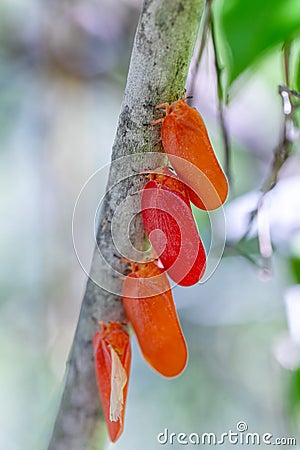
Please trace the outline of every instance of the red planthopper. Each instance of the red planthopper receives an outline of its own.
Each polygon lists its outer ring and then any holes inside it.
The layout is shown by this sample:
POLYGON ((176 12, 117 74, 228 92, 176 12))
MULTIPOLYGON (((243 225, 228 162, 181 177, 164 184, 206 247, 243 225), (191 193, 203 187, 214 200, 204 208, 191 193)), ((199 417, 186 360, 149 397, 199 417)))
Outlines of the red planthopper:
POLYGON ((130 369, 131 357, 130 337, 123 324, 118 322, 109 322, 108 324, 100 323, 101 329, 95 333, 93 341, 94 351, 95 370, 98 387, 110 439, 113 443, 117 440, 123 431, 124 421, 124 417, 130 369))
POLYGON ((207 132, 206 127, 201 116, 197 110, 186 104, 186 97, 170 104, 166 103, 157 106, 157 108, 165 108, 165 117, 157 120, 152 123, 153 125, 162 122, 162 126, 161 135, 164 148, 174 169, 181 180, 192 188, 190 199, 197 207, 206 210, 213 210, 219 207, 225 202, 228 192, 228 185, 226 177, 216 157, 207 132))
POLYGON ((150 241, 155 252, 161 261, 163 266, 172 280, 183 286, 190 286, 196 283, 200 280, 204 273, 206 265, 206 253, 196 226, 190 205, 189 198, 191 190, 184 185, 168 168, 165 167, 162 174, 152 174, 153 179, 147 182, 143 190, 141 202, 142 206, 142 214, 144 225, 150 241))
POLYGON ((185 368, 187 361, 187 349, 176 311, 169 282, 163 270, 159 268, 155 262, 132 264, 132 271, 126 278, 123 285, 123 303, 127 317, 132 326, 137 337, 142 354, 146 360, 157 372, 166 377, 173 377, 179 375, 185 368))

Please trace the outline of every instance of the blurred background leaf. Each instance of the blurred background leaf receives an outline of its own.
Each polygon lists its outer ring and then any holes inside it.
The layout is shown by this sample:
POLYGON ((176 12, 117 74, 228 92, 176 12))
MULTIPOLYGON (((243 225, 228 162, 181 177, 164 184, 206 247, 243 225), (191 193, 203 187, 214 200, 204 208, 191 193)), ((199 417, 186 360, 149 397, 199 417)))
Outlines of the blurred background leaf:
POLYGON ((297 369, 291 372, 290 376, 290 380, 288 398, 288 405, 290 409, 292 420, 297 423, 300 419, 300 368, 297 369))
POLYGON ((226 63, 225 68, 228 79, 228 83, 230 86, 241 73, 252 65, 270 49, 277 45, 282 45, 286 42, 290 41, 300 33, 300 5, 298 0, 267 0, 263 1, 257 0, 246 1, 242 0, 222 0, 218 9, 220 16, 220 23, 224 36, 225 41, 224 46, 226 49, 225 57, 226 63))

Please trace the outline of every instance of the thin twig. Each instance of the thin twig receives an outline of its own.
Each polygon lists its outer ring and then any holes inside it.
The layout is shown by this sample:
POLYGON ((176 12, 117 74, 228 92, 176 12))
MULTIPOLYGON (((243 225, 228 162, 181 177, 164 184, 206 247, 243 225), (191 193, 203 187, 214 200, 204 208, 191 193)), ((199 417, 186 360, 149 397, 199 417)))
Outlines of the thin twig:
POLYGON ((219 58, 219 52, 217 46, 216 34, 215 27, 215 22, 212 14, 210 23, 212 40, 214 52, 214 57, 215 67, 217 78, 218 100, 219 119, 220 119, 221 130, 223 138, 224 150, 225 160, 224 162, 225 170, 229 183, 231 183, 231 152, 229 135, 225 120, 224 101, 224 93, 222 81, 222 76, 223 68, 219 58))
MULTIPOLYGON (((278 91, 282 98, 283 105, 284 121, 281 141, 275 151, 273 161, 270 172, 262 188, 262 195, 264 195, 272 189, 273 189, 277 182, 279 172, 285 162, 289 156, 293 142, 290 137, 289 130, 289 126, 293 121, 294 109, 289 90, 284 90, 283 85, 279 85, 278 91)), ((289 86, 290 47, 290 43, 284 46, 283 56, 285 80, 286 85, 289 86)))
POLYGON ((287 42, 285 42, 283 46, 283 61, 284 77, 286 85, 289 86, 290 84, 290 62, 291 46, 291 42, 289 41, 287 42))
POLYGON ((199 34, 200 38, 199 39, 200 41, 199 48, 197 48, 197 56, 194 65, 193 70, 194 76, 192 77, 191 84, 189 88, 189 92, 192 97, 194 96, 196 84, 195 86, 196 76, 198 72, 203 53, 203 52, 208 40, 209 29, 211 20, 211 6, 212 0, 206 0, 204 9, 200 25, 199 34))
MULTIPOLYGON (((287 86, 289 81, 290 51, 290 43, 284 46, 283 60, 286 85, 282 84, 278 86, 278 91, 282 98, 283 110, 284 117, 282 133, 280 141, 274 152, 273 159, 269 173, 261 189, 261 196, 258 202, 256 209, 251 211, 247 229, 243 236, 237 244, 238 245, 247 239, 255 219, 263 208, 264 200, 265 195, 273 189, 277 183, 279 172, 290 155, 295 136, 297 135, 295 126, 294 117, 297 106, 293 101, 292 97, 300 98, 300 94, 287 86)), ((272 255, 272 250, 268 224, 264 223, 264 227, 258 226, 258 237, 261 256, 268 270, 270 266, 270 259, 272 255), (267 252, 263 251, 266 247, 269 248, 267 252)))
MULTIPOLYGON (((289 88, 285 85, 284 84, 280 84, 278 88, 278 90, 280 95, 284 92, 286 92, 292 96, 297 98, 300 99, 300 93, 297 91, 289 88)), ((296 104, 295 106, 297 106, 296 104)))
POLYGON ((233 244, 227 242, 225 248, 225 250, 224 255, 232 253, 243 257, 248 260, 248 261, 259 269, 262 269, 262 266, 256 258, 252 256, 247 252, 243 250, 240 246, 241 245, 233 244))

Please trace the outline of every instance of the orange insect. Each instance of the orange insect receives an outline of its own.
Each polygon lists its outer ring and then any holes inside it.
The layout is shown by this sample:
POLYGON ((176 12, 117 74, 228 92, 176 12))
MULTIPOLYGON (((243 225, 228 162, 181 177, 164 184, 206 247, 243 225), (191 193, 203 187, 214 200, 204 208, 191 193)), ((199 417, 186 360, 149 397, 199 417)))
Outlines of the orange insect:
POLYGON ((162 128, 161 133, 163 145, 166 152, 173 167, 181 180, 193 189, 190 195, 191 201, 198 207, 205 210, 214 210, 223 204, 227 198, 228 190, 228 185, 226 177, 219 164, 211 144, 205 125, 201 116, 197 110, 186 104, 186 97, 170 104, 166 103, 158 105, 156 108, 165 108, 165 117, 157 120, 152 123, 153 125, 162 122, 162 128))
POLYGON ((126 330, 124 325, 118 322, 110 322, 106 324, 100 322, 101 330, 96 332, 93 340, 95 368, 97 383, 110 439, 113 443, 117 440, 123 431, 125 410, 131 359, 131 351, 129 334, 126 330))
POLYGON ((141 200, 143 222, 153 248, 161 261, 169 276, 180 285, 185 286, 190 286, 198 282, 203 275, 206 265, 206 256, 204 248, 196 226, 190 205, 189 196, 190 190, 167 168, 161 168, 161 173, 151 173, 152 180, 147 182, 143 190, 141 200))
POLYGON ((137 337, 142 354, 148 363, 157 371, 162 375, 166 377, 173 377, 179 375, 185 368, 187 361, 187 349, 176 311, 169 282, 163 270, 159 268, 155 262, 132 264, 132 272, 125 280, 123 286, 123 303, 127 317, 132 326, 137 337))

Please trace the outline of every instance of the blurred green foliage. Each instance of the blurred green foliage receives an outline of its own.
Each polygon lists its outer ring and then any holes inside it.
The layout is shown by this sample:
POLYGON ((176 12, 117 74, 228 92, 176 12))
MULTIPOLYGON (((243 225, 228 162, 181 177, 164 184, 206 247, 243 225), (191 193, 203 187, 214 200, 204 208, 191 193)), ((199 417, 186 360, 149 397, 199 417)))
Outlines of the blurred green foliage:
POLYGON ((225 40, 224 45, 225 52, 224 59, 226 61, 225 68, 228 78, 229 85, 245 70, 252 66, 266 51, 277 45, 282 46, 300 34, 300 4, 298 0, 253 0, 249 1, 239 0, 222 0, 220 7, 220 21, 225 40))
POLYGON ((300 54, 298 54, 298 59, 296 67, 295 80, 295 89, 299 91, 297 92, 300 92, 300 54))
POLYGON ((296 422, 297 423, 300 419, 300 367, 295 370, 291 372, 288 396, 288 403, 292 417, 292 420, 296 422))
POLYGON ((291 273, 295 281, 295 283, 300 284, 300 257, 298 256, 294 256, 293 254, 290 259, 291 273))

